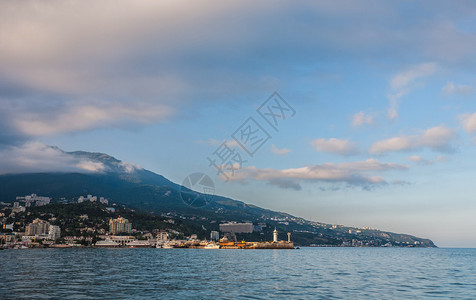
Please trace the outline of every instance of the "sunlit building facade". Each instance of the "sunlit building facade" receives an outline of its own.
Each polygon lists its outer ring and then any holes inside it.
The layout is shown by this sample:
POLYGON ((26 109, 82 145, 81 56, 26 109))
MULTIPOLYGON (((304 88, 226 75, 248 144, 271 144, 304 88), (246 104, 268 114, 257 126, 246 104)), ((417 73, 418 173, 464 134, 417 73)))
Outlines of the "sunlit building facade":
POLYGON ((132 225, 127 219, 120 217, 119 217, 115 219, 110 219, 109 224, 109 230, 111 234, 126 233, 131 233, 132 231, 132 225))

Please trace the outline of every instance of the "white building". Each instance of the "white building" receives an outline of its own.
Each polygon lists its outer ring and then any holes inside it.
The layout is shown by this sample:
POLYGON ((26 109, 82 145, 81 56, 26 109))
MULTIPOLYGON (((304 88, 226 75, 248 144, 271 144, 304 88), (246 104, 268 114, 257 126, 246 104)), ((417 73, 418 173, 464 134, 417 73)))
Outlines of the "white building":
POLYGON ((49 228, 48 235, 48 239, 54 241, 60 238, 61 232, 61 230, 59 226, 54 225, 50 225, 49 228))
POLYGON ((25 206, 28 207, 30 207, 32 202, 36 202, 36 206, 41 206, 46 205, 50 203, 51 198, 48 197, 38 196, 35 194, 30 194, 32 195, 22 196, 16 197, 16 200, 21 200, 19 201, 25 202, 25 206))
POLYGON ((277 243, 278 241, 278 230, 277 232, 276 227, 273 232, 273 242, 277 243))

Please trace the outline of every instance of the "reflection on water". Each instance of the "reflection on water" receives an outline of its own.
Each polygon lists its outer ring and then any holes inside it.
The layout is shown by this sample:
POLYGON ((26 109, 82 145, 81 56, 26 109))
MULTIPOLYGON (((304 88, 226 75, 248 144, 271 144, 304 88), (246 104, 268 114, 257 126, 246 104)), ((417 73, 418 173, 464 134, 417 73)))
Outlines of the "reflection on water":
POLYGON ((321 248, 303 248, 299 250, 214 250, 192 249, 37 249, 0 251, 0 299, 33 298, 37 299, 50 298, 91 299, 104 298, 112 299, 149 298, 176 298, 193 297, 201 299, 220 298, 344 298, 449 298, 453 297, 471 299, 476 299, 476 249, 321 248))

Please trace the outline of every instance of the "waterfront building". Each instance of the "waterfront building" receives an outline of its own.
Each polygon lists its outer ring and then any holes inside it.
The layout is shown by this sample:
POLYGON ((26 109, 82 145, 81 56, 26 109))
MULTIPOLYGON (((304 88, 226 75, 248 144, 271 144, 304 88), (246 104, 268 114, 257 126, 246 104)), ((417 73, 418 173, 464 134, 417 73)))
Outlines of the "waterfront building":
POLYGON ((54 241, 55 241, 60 238, 61 231, 59 226, 54 225, 50 225, 49 228, 48 235, 48 239, 54 241))
POLYGON ((25 230, 25 234, 28 235, 35 235, 48 234, 50 224, 46 221, 36 218, 33 222, 26 226, 25 230))
POLYGON ((219 224, 220 231, 224 232, 235 233, 252 233, 253 231, 253 224, 251 223, 239 223, 230 222, 230 223, 219 224))
POLYGON ((110 233, 114 234, 123 233, 131 233, 132 231, 132 224, 126 219, 119 216, 116 220, 111 218, 109 222, 109 229, 110 233))
POLYGON ((121 244, 111 240, 106 240, 104 241, 97 241, 95 245, 97 247, 104 247, 113 248, 121 246, 121 244))
POLYGON ((159 241, 163 242, 168 241, 169 237, 169 234, 168 233, 164 231, 160 231, 157 235, 157 241, 159 241))
POLYGON ((219 239, 219 232, 217 231, 211 231, 210 238, 210 240, 214 241, 218 241, 219 239))

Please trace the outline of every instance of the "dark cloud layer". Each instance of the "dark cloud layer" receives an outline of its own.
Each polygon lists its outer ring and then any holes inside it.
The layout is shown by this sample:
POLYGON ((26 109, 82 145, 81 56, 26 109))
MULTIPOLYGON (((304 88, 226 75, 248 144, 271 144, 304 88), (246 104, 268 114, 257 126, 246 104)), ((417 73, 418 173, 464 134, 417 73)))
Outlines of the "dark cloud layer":
POLYGON ((8 144, 19 140, 54 134, 60 134, 118 125, 126 126, 159 122, 187 112, 210 101, 232 101, 239 97, 271 90, 292 84, 323 71, 315 66, 335 61, 375 60, 384 57, 391 69, 424 61, 434 61, 449 68, 474 67, 476 36, 471 26, 476 8, 474 2, 459 1, 451 3, 436 1, 422 1, 417 3, 369 1, 290 2, 280 1, 208 1, 197 3, 181 1, 159 2, 139 1, 119 3, 110 1, 52 1, 39 5, 34 1, 0 3, 0 120, 0 143, 8 144))

